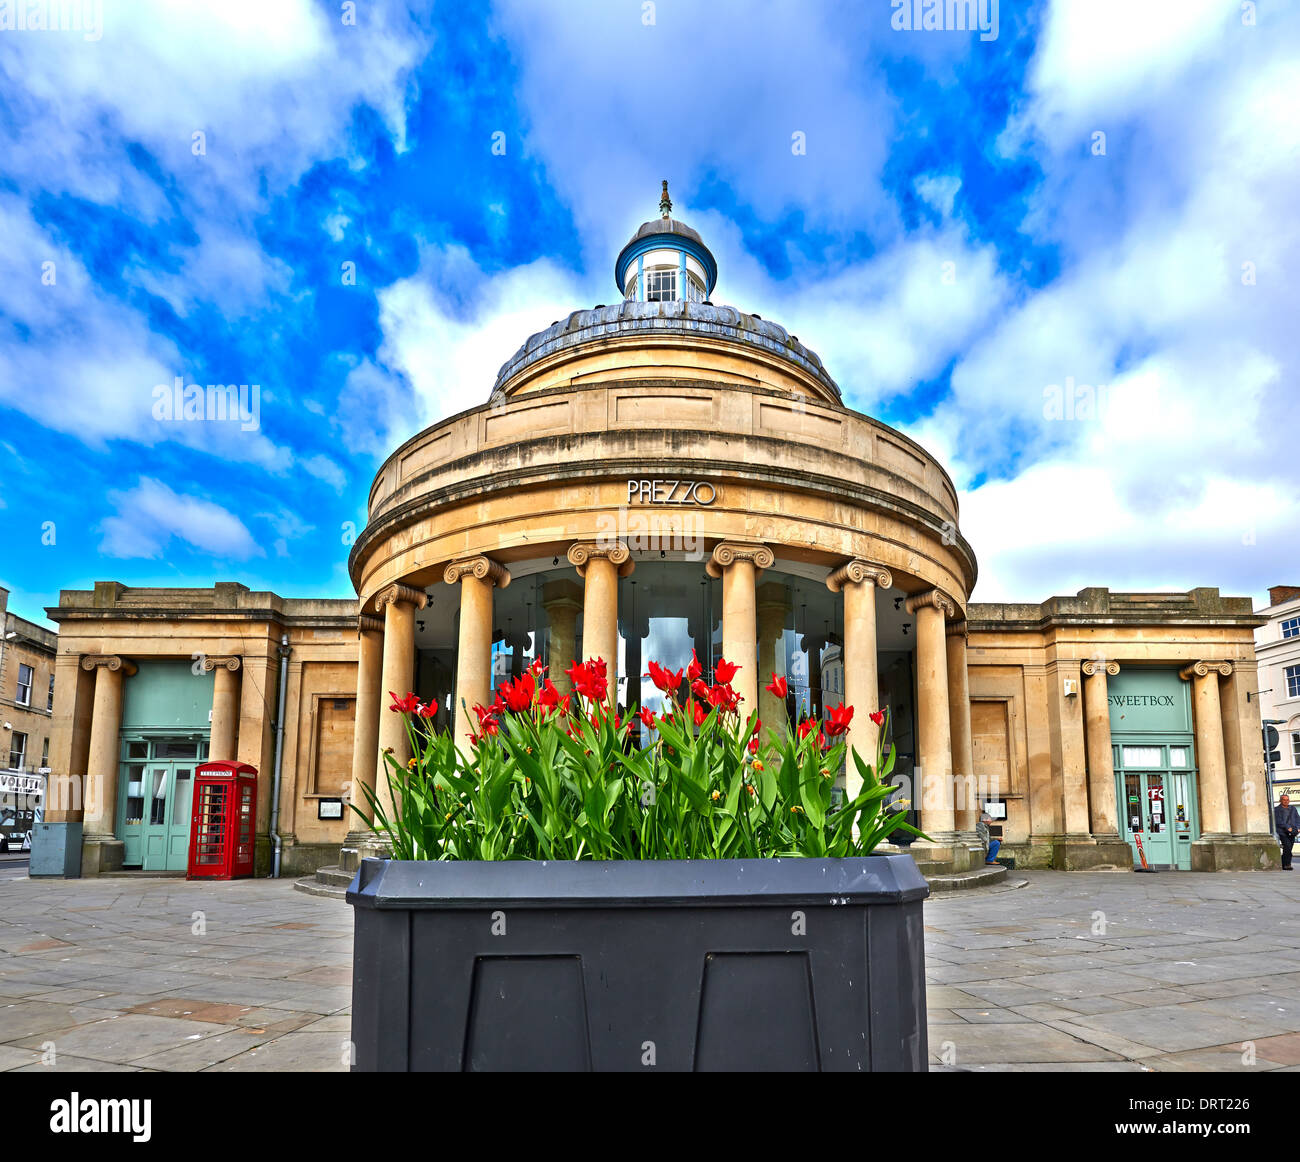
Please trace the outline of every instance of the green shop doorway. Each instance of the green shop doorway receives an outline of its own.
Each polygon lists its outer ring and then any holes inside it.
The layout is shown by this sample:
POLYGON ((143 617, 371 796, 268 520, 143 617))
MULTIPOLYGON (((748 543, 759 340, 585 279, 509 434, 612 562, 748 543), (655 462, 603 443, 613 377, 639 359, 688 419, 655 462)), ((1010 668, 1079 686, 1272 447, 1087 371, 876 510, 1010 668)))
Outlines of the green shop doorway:
POLYGON ((1143 853, 1149 867, 1190 871, 1192 843, 1200 837, 1189 686, 1171 668, 1124 668, 1109 682, 1108 693, 1121 832, 1131 847, 1135 867, 1140 867, 1143 853))
POLYGON ((123 866, 148 871, 184 871, 187 866, 195 767, 207 757, 208 740, 195 736, 124 740, 122 764, 119 775, 118 833, 125 845, 123 866))
POLYGON ((198 654, 192 662, 169 660, 138 660, 137 673, 124 681, 116 821, 116 834, 124 843, 123 866, 148 871, 184 871, 187 865, 190 818, 196 765, 207 757, 214 681, 213 673, 203 670, 198 654))
POLYGON ((1191 844, 1199 835, 1194 772, 1190 770, 1190 745, 1123 745, 1117 748, 1117 773, 1124 835, 1133 850, 1135 866, 1140 866, 1139 838, 1149 866, 1185 870, 1191 869, 1191 844))

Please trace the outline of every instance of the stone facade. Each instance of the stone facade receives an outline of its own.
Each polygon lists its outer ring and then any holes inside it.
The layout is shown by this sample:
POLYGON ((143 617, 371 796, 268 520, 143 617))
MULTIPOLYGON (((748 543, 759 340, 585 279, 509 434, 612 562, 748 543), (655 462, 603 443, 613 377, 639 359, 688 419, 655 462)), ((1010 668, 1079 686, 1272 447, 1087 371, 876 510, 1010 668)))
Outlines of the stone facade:
POLYGON ((17 615, 8 608, 9 591, 0 586, 0 624, 4 627, 0 644, 0 776, 9 776, 0 781, 0 822, 9 822, 16 836, 34 821, 36 808, 40 803, 40 792, 32 793, 27 788, 39 787, 47 767, 53 720, 51 700, 56 634, 17 615))
POLYGON ((65 592, 49 615, 61 624, 52 765, 84 790, 99 786, 94 815, 85 807, 83 874, 119 865, 122 839, 114 834, 123 696, 142 662, 197 658, 212 681, 209 750, 259 767, 259 867, 269 862, 280 653, 288 654, 278 822, 285 872, 356 858, 382 846, 364 813, 317 819, 321 799, 367 803, 362 784, 390 808, 384 754, 403 764, 410 752, 403 720, 388 712, 386 692, 416 691, 463 747, 499 679, 543 659, 558 682, 573 657, 604 657, 623 705, 643 701, 645 662, 726 657, 742 666, 735 687, 773 728, 843 701, 854 706, 853 746, 874 758, 878 732, 868 716, 882 706, 927 838, 911 848, 926 870, 961 870, 984 857, 975 828, 986 803, 1005 810, 1005 852, 1031 865, 1131 868, 1134 836, 1177 864, 1207 869, 1272 866, 1261 764, 1248 739, 1259 729, 1250 602, 1208 589, 1150 596, 1089 589, 1037 605, 969 604, 978 573, 974 551, 960 532, 956 489, 940 463, 903 433, 846 407, 817 355, 774 322, 704 301, 643 301, 653 261, 686 277, 705 253, 693 231, 655 229, 654 251, 637 251, 636 299, 575 313, 528 340, 504 365, 485 402, 418 433, 383 462, 370 489, 367 523, 348 560, 356 599, 301 602, 222 583, 209 590, 134 590, 106 581, 90 592, 65 592), (1124 720, 1115 740, 1107 682, 1143 669, 1178 691, 1155 696, 1180 717, 1157 745, 1124 720), (786 700, 763 690, 776 671, 791 682, 786 700))

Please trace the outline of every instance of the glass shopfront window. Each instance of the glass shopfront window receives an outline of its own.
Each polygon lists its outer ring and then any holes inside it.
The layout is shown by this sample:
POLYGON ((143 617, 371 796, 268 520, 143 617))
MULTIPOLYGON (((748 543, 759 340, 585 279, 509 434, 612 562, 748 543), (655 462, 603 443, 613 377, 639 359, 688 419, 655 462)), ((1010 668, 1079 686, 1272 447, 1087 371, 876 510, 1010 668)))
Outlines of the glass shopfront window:
POLYGON ((722 656, 722 613, 721 582, 708 577, 701 562, 652 561, 639 563, 634 573, 619 580, 619 627, 621 660, 618 701, 621 708, 645 706, 659 712, 665 709, 667 698, 650 680, 647 664, 652 660, 673 670, 688 668, 694 650, 708 681, 718 658, 722 656))
MULTIPOLYGON (((819 581, 770 570, 760 576, 756 592, 757 606, 759 714, 765 726, 779 729, 806 716, 824 717, 828 708, 843 703, 842 602, 819 581), (774 674, 787 680, 787 697, 781 701, 765 689, 774 674)), ((666 699, 649 678, 648 663, 653 660, 673 670, 688 666, 694 649, 708 681, 723 650, 722 581, 708 576, 700 562, 647 561, 619 583, 619 632, 623 664, 618 696, 620 707, 643 705, 659 712, 666 699)))

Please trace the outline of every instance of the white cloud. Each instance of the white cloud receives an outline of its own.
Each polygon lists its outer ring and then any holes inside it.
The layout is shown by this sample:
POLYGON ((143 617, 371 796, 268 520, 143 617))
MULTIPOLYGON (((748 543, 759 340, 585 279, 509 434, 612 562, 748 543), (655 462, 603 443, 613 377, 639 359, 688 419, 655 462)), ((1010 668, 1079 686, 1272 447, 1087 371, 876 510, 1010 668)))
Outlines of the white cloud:
POLYGON ((1177 5, 1186 22, 1168 28, 1169 8, 1122 5, 1130 19, 1107 25, 1112 5, 1055 5, 1033 68, 1038 94, 1023 110, 1023 124, 1037 126, 1045 180, 1027 228, 1062 244, 1068 259, 1056 281, 1019 299, 953 370, 953 392, 921 429, 954 456, 950 463, 963 486, 963 528, 984 564, 977 599, 1026 599, 1087 584, 1181 589, 1206 584, 1255 595, 1295 567, 1294 530, 1300 526, 1300 460, 1284 451, 1278 420, 1293 408, 1300 339, 1294 324, 1300 237, 1292 203, 1300 181, 1300 78, 1295 44, 1277 24, 1300 30, 1296 15, 1269 11, 1270 30, 1241 28, 1219 3, 1177 5), (1150 152, 1121 147, 1095 159, 1069 137, 1119 92, 1126 96, 1127 142, 1153 142, 1150 152), (1098 419, 1048 420, 1043 413, 1045 387, 1106 385, 1110 406, 1098 419))
MULTIPOLYGON (((417 273, 379 291, 380 323, 385 338, 378 353, 382 367, 365 362, 350 375, 341 405, 353 400, 354 410, 368 412, 378 406, 397 410, 378 413, 393 416, 386 450, 422 427, 463 410, 486 403, 499 368, 527 338, 584 303, 573 276, 548 261, 538 261, 487 278, 463 247, 427 247, 417 273)), ((344 422, 345 431, 353 426, 350 414, 344 422)))
POLYGON ((299 460, 304 469, 313 476, 323 481, 340 493, 346 485, 348 480, 346 474, 341 467, 328 457, 322 454, 316 454, 299 460))
POLYGON ((918 196, 947 219, 952 216, 956 196, 961 186, 961 178, 954 174, 946 175, 925 174, 917 177, 913 183, 918 196))
POLYGON ((134 490, 109 492, 108 499, 117 511, 101 523, 102 540, 98 550, 107 557, 160 559, 173 542, 179 541, 219 558, 242 560, 266 554, 244 525, 231 511, 206 499, 178 494, 160 480, 142 476, 134 490))
MULTIPOLYGON (((404 148, 408 76, 429 40, 402 4, 366 4, 359 26, 344 26, 336 11, 307 0, 211 0, 179 5, 160 0, 106 0, 100 41, 69 34, 0 35, 0 73, 22 81, 8 86, 0 142, 8 193, 0 193, 0 247, 14 272, 0 283, 0 312, 13 327, 0 347, 0 401, 91 444, 117 437, 149 444, 170 440, 281 471, 290 457, 261 434, 194 424, 161 425, 151 420, 152 389, 192 370, 174 343, 153 331, 146 310, 100 288, 54 230, 38 224, 29 207, 40 197, 84 199, 121 210, 147 225, 183 217, 193 236, 167 229, 169 259, 149 267, 136 263, 122 271, 128 283, 164 300, 182 317, 204 302, 236 319, 288 288, 291 271, 262 251, 255 231, 268 201, 319 159, 349 153, 352 111, 361 103, 378 110, 399 150, 404 148), (56 286, 42 286, 43 262, 55 263, 56 286), (194 133, 203 133, 203 151, 194 152, 194 133)), ((256 381, 257 373, 231 367, 204 377, 256 381)))

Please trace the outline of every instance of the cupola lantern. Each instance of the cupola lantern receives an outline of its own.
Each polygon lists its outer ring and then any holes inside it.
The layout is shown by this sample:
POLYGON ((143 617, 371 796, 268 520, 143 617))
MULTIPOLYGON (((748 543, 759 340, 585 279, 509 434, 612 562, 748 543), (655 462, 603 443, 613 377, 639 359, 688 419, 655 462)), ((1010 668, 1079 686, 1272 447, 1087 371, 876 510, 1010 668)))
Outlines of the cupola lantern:
POLYGON ((661 217, 643 223, 616 259, 615 278, 619 292, 625 300, 646 302, 667 301, 708 301, 717 281, 717 262, 698 233, 684 223, 671 217, 672 203, 668 190, 668 181, 663 180, 659 206, 661 217))

